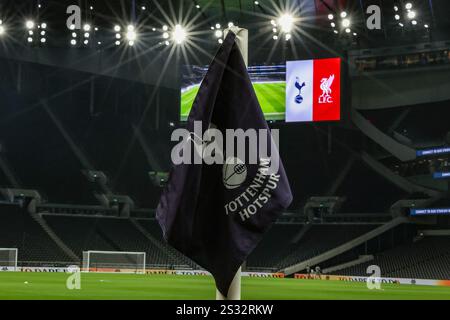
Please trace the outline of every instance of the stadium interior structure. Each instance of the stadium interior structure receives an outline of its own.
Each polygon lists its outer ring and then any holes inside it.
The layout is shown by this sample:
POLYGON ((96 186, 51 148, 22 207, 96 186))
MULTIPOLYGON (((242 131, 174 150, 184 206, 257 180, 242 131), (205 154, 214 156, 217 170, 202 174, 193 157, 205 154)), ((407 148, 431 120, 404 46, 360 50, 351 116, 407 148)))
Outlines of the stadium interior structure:
POLYGON ((447 0, 382 1, 383 30, 367 30, 365 9, 372 1, 346 1, 342 0, 290 1, 286 7, 262 0, 211 1, 205 0, 141 1, 96 1, 92 9, 87 1, 78 1, 83 11, 83 23, 88 22, 93 25, 80 32, 65 29, 67 1, 2 1, 0 8, 0 159, 0 248, 18 248, 18 266, 56 267, 82 263, 83 251, 89 250, 146 252, 146 268, 197 270, 201 268, 165 243, 154 214, 170 168, 171 132, 180 125, 180 64, 207 65, 219 45, 216 24, 225 25, 230 22, 249 29, 249 65, 276 65, 281 61, 341 56, 346 61, 342 121, 330 123, 290 123, 270 121, 271 128, 280 128, 280 150, 294 195, 294 203, 281 216, 245 263, 244 270, 267 272, 303 273, 319 265, 323 274, 366 276, 368 265, 380 265, 383 276, 418 279, 450 279, 450 215, 413 216, 411 209, 450 209, 449 178, 436 179, 436 174, 450 172, 450 33, 449 4, 447 0), (270 17, 287 8, 293 8, 294 14, 303 17, 287 40, 273 31, 270 17), (162 12, 184 13, 183 23, 191 22, 186 48, 166 39, 166 23, 171 29, 176 22, 162 12), (114 23, 121 24, 123 29, 132 20, 139 36, 126 39, 115 37, 114 23), (340 27, 340 14, 344 10, 352 17, 350 33, 340 27), (412 3, 418 14, 414 24, 403 9, 407 3, 412 3), (25 27, 26 18, 41 27, 30 34, 25 27))

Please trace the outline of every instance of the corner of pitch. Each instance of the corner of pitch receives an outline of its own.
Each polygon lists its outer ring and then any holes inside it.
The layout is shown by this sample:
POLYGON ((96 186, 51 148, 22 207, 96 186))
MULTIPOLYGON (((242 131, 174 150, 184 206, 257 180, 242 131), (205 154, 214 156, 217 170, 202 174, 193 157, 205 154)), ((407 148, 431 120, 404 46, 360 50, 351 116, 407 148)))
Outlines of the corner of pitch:
POLYGON ((270 166, 271 162, 271 158, 259 158, 259 164, 258 171, 250 184, 245 191, 224 206, 226 214, 238 214, 243 222, 245 221, 254 215, 271 199, 273 192, 277 187, 280 179, 280 175, 275 173, 271 173, 270 166))

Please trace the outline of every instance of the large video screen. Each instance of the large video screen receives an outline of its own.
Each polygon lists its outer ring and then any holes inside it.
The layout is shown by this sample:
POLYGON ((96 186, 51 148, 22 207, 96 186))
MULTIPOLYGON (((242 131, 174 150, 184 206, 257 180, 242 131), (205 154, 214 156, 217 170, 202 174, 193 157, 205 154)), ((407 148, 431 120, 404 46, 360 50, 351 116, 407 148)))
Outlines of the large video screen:
MULTIPOLYGON (((286 84, 285 80, 286 72, 286 65, 268 65, 266 66, 252 66, 248 67, 248 72, 254 88, 257 97, 265 116, 266 120, 285 120, 285 90, 286 84)), ((208 69, 208 66, 203 66, 187 65, 182 68, 181 104, 180 117, 182 121, 186 121, 191 108, 198 91, 200 84, 208 69)))
MULTIPOLYGON (((248 72, 266 120, 294 122, 319 121, 335 121, 340 120, 340 57, 330 59, 289 61, 285 64, 261 65, 248 67, 248 72)), ((208 66, 186 65, 182 67, 181 84, 181 97, 180 120, 186 121, 202 80, 208 70, 208 66)))

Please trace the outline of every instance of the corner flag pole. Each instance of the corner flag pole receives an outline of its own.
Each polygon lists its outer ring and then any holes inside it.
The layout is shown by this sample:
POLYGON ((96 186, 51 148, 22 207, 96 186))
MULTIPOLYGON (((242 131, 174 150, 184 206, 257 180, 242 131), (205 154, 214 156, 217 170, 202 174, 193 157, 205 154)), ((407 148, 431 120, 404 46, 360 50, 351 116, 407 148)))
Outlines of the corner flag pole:
MULTIPOLYGON (((240 50, 244 60, 246 66, 248 66, 248 30, 246 29, 240 28, 236 26, 232 26, 224 30, 224 39, 230 30, 236 34, 236 38, 235 40, 240 50)), ((242 267, 240 267, 235 275, 231 284, 229 288, 228 297, 223 296, 220 291, 216 289, 216 300, 241 300, 241 273, 242 267)))

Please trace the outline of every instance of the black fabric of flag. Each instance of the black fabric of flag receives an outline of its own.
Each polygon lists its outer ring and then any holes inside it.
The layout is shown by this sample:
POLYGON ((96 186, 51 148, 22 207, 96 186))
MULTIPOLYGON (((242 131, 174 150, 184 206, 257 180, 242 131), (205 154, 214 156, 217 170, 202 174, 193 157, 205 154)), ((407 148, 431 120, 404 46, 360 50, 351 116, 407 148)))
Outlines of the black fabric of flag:
MULTIPOLYGON (((156 215, 167 242, 213 275, 218 289, 226 297, 229 287, 237 271, 284 208, 288 207, 292 200, 291 190, 282 164, 278 157, 278 150, 271 145, 271 156, 279 161, 278 171, 262 179, 260 173, 261 163, 249 164, 246 160, 230 168, 238 174, 246 171, 244 182, 230 185, 225 176, 227 169, 226 164, 178 164, 172 169, 167 186, 162 194, 156 215)), ((212 125, 225 134, 225 129, 269 129, 257 99, 244 62, 233 33, 229 32, 203 80, 195 100, 187 122, 187 130, 194 133, 194 121, 202 121, 203 132, 212 125)), ((247 152, 258 152, 258 146, 248 146, 247 152)), ((270 130, 266 138, 271 141, 270 130)))

